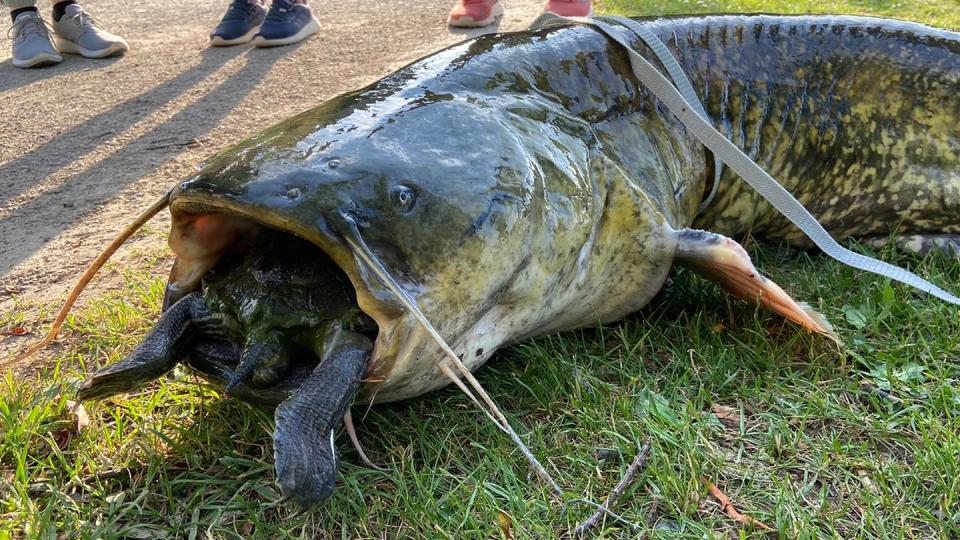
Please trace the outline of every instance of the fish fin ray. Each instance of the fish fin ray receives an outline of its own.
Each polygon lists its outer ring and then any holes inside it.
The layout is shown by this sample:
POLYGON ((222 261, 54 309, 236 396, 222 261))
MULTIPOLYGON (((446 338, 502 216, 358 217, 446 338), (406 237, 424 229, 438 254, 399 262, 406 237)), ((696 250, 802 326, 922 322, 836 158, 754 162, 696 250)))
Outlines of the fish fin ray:
POLYGON ((366 454, 358 438, 349 408, 342 419, 349 438, 357 453, 362 462, 368 467, 381 472, 390 472, 389 470, 377 465, 370 460, 366 454))
POLYGON ((839 345, 843 345, 828 320, 808 304, 796 301, 777 284, 764 276, 754 267, 748 254, 739 243, 722 235, 694 229, 679 230, 676 259, 707 279, 715 282, 728 292, 748 302, 753 302, 790 320, 810 331, 826 336, 839 345))

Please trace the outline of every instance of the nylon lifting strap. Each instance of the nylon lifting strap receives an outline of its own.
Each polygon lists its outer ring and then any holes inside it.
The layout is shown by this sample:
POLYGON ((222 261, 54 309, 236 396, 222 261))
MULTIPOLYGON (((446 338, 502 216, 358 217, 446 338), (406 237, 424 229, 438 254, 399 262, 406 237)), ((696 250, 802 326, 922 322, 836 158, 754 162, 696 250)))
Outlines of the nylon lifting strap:
POLYGON ((621 17, 567 18, 545 13, 530 26, 537 29, 574 23, 592 26, 619 44, 627 51, 634 74, 684 125, 691 134, 713 153, 715 161, 727 165, 783 215, 793 223, 827 255, 846 265, 892 279, 916 288, 952 304, 960 305, 959 298, 909 271, 891 264, 848 250, 835 241, 817 220, 788 191, 713 127, 682 68, 667 47, 654 33, 637 21, 621 17), (635 51, 631 43, 622 37, 617 28, 625 29, 641 38, 654 52, 675 82, 676 86, 648 61, 635 51))
MULTIPOLYGON (((624 26, 641 38, 652 51, 675 84, 677 89, 684 98, 704 120, 709 121, 706 111, 687 76, 681 67, 667 47, 652 30, 637 21, 623 17, 598 17, 594 19, 605 22, 612 21, 624 26)), ((723 163, 714 153, 714 180, 709 193, 701 203, 698 209, 698 214, 702 213, 712 202, 718 190, 723 169, 723 163)))

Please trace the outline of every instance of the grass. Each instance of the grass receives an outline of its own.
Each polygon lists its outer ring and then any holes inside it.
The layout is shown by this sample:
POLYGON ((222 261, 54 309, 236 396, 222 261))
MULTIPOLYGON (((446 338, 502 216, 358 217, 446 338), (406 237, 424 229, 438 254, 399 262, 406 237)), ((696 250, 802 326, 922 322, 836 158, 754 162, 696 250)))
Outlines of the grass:
MULTIPOLYGON (((816 304, 835 324, 849 349, 841 355, 826 342, 730 298, 688 272, 678 271, 663 293, 643 312, 615 325, 547 337, 509 347, 477 374, 523 437, 571 496, 602 501, 645 441, 653 446, 647 467, 623 498, 618 511, 654 538, 766 537, 766 533, 730 520, 707 493, 703 477, 725 490, 739 509, 792 538, 960 538, 960 323, 955 308, 819 257, 755 249, 759 267, 798 297, 816 304)), ((70 319, 67 338, 50 363, 26 381, 4 374, 0 384, 0 538, 235 538, 560 537, 592 512, 586 507, 557 508, 513 445, 458 392, 447 389, 413 400, 355 412, 360 435, 372 459, 390 467, 388 474, 366 469, 341 435, 342 482, 331 501, 315 512, 301 513, 281 501, 273 477, 270 413, 226 399, 180 371, 138 392, 89 406, 90 424, 80 431, 67 405, 74 384, 98 366, 122 358, 146 331, 159 307, 163 282, 139 267, 125 272, 122 288, 97 297, 70 319)), ((896 15, 959 28, 958 16, 933 3, 834 2, 815 6, 819 10, 896 15)), ((810 2, 673 2, 644 3, 643 12, 744 11, 806 11, 810 2)), ((882 259, 911 267, 938 283, 960 284, 960 261, 942 256, 914 257, 885 248, 882 259)), ((599 538, 632 538, 639 535, 608 520, 599 538)), ((0 314, 0 331, 23 323, 21 313, 0 314)), ((609 0, 606 10, 636 12, 635 2, 609 0)))

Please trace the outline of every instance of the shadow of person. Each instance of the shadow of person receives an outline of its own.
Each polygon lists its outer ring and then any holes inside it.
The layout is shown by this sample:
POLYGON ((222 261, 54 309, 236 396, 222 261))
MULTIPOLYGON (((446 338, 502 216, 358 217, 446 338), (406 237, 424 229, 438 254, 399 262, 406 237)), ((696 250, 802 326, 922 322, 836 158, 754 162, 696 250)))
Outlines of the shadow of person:
MULTIPOLYGON (((153 173, 174 153, 197 141, 214 128, 255 88, 277 60, 297 49, 299 44, 271 49, 255 49, 244 55, 245 62, 242 67, 219 83, 214 89, 183 108, 164 121, 140 134, 120 149, 86 169, 66 178, 55 186, 56 200, 67 200, 70 204, 51 204, 53 189, 42 192, 14 209, 0 221, 0 243, 5 247, 0 257, 0 271, 6 271, 34 253, 50 238, 57 236, 72 225, 93 215, 98 206, 106 203, 129 185, 153 173)), ((130 125, 144 116, 146 111, 155 110, 180 94, 190 91, 210 73, 234 55, 229 51, 207 50, 201 63, 173 81, 165 83, 106 112, 46 144, 15 162, 0 168, 0 177, 29 175, 34 177, 51 174, 71 161, 75 156, 58 155, 56 141, 71 135, 87 137, 82 147, 92 149, 98 145, 102 130, 110 131, 113 125, 130 125)))
POLYGON ((44 67, 37 67, 26 69, 13 66, 12 57, 0 62, 0 94, 10 90, 18 89, 46 79, 61 77, 74 72, 95 69, 104 69, 113 66, 123 59, 123 56, 117 56, 101 59, 93 60, 74 55, 64 54, 62 63, 44 67))
MULTIPOLYGON (((5 180, 5 189, 0 192, 0 204, 14 197, 33 186, 38 178, 46 178, 95 149, 109 137, 120 133, 199 84, 240 54, 238 50, 208 48, 202 51, 200 62, 174 77, 99 114, 61 133, 44 144, 9 161, 0 166, 0 177, 5 180)), ((70 63, 78 66, 84 63, 77 61, 70 63)))

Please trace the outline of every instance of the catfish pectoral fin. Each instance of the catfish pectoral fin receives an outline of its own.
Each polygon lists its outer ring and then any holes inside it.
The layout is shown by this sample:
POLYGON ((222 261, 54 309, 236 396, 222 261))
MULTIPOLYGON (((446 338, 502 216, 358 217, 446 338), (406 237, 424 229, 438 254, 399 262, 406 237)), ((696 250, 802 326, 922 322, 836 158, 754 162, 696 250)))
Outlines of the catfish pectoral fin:
POLYGON ((107 366, 99 370, 82 383, 77 394, 77 401, 101 399, 120 393, 129 391, 159 377, 170 370, 183 358, 188 354, 198 330, 215 323, 214 316, 199 293, 192 293, 179 300, 164 313, 158 322, 130 355, 123 360, 107 366))
POLYGON ((330 496, 334 488, 337 469, 336 450, 334 446, 334 429, 341 421, 353 401, 367 368, 367 362, 373 345, 367 338, 346 341, 341 345, 333 348, 328 357, 323 359, 310 376, 295 393, 278 406, 275 412, 274 453, 278 481, 284 496, 292 499, 303 508, 310 508, 330 496))
POLYGON ((842 344, 830 324, 824 316, 805 303, 797 302, 778 285, 758 272, 747 253, 739 243, 722 235, 694 229, 684 229, 678 232, 677 260, 736 296, 747 301, 757 303, 812 331, 828 337, 838 344, 842 344))

